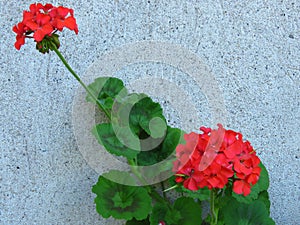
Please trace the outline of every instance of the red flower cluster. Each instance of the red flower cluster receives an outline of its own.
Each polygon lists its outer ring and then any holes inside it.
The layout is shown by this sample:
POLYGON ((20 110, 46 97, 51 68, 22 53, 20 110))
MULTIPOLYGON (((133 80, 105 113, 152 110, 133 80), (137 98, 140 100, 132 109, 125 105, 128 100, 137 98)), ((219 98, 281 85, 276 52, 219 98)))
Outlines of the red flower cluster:
POLYGON ((62 31, 64 27, 75 31, 76 35, 78 32, 78 28, 74 17, 74 13, 72 9, 66 8, 62 6, 55 7, 51 4, 47 4, 43 5, 40 3, 35 3, 30 5, 30 11, 23 11, 23 20, 19 23, 13 27, 13 31, 17 34, 16 39, 15 46, 18 51, 25 42, 25 38, 33 38, 38 43, 42 41, 45 36, 50 36, 57 31, 62 31), (29 36, 29 35, 33 33, 33 36, 29 36))
POLYGON ((176 182, 181 183, 183 182, 184 187, 190 190, 198 190, 199 188, 208 187, 209 189, 216 188, 223 188, 231 179, 233 183, 233 191, 238 194, 248 195, 251 191, 251 186, 257 183, 260 175, 261 169, 259 166, 260 160, 257 156, 251 145, 248 141, 243 141, 242 134, 229 130, 225 130, 220 123, 215 131, 209 128, 201 127, 202 134, 197 134, 193 132, 184 136, 186 143, 185 145, 177 145, 176 152, 177 159, 174 163, 173 171, 176 173, 176 182))

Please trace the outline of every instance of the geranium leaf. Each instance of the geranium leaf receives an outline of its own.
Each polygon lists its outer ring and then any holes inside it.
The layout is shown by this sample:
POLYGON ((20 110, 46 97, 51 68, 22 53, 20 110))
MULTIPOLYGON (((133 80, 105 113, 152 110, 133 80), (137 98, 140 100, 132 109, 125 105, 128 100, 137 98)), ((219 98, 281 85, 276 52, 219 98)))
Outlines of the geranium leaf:
POLYGON ((104 218, 108 218, 111 216, 117 219, 131 220, 134 218, 138 220, 146 219, 152 208, 151 203, 152 200, 148 193, 146 189, 142 187, 122 185, 111 181, 104 176, 100 176, 97 184, 93 186, 92 191, 98 196, 95 198, 96 208, 97 212, 104 218))
MULTIPOLYGON (((138 157, 138 165, 142 166, 146 166, 155 164, 162 161, 172 154, 175 150, 183 134, 181 130, 176 128, 172 128, 168 126, 167 129, 166 135, 164 139, 159 146, 155 148, 152 150, 139 152, 138 157)), ((158 139, 154 139, 155 142, 158 139)))
POLYGON ((189 190, 185 188, 183 187, 185 186, 181 186, 182 190, 182 192, 187 194, 187 196, 188 196, 195 199, 199 199, 201 201, 209 200, 210 196, 210 190, 206 187, 198 189, 200 190, 195 191, 189 190))
POLYGON ((131 173, 123 171, 114 170, 110 170, 109 172, 102 174, 103 177, 111 181, 118 181, 118 183, 123 184, 125 184, 131 186, 137 186, 137 185, 139 182, 136 177, 133 177, 131 173))
POLYGON ((246 203, 250 203, 258 198, 259 193, 268 189, 269 185, 269 176, 267 170, 263 164, 261 162, 260 165, 259 165, 262 170, 261 171, 260 177, 257 183, 251 188, 251 192, 249 195, 245 196, 237 194, 233 192, 232 191, 232 196, 237 200, 240 202, 246 203))
POLYGON ((247 204, 239 202, 232 198, 232 200, 228 202, 228 204, 220 210, 220 212, 223 216, 225 224, 228 225, 275 225, 275 223, 269 216, 268 210, 267 209, 264 203, 258 200, 251 202, 253 203, 247 204))
POLYGON ((185 196, 195 199, 197 199, 201 201, 209 200, 210 196, 210 190, 206 187, 198 189, 200 190, 194 191, 187 189, 182 185, 178 185, 179 184, 175 181, 176 177, 177 176, 173 176, 168 179, 170 187, 173 187, 177 185, 177 187, 175 189, 177 192, 185 194, 185 196))
POLYGON ((260 192, 260 193, 258 197, 258 200, 262 201, 265 205, 267 209, 269 214, 270 214, 270 207, 271 203, 270 205, 269 195, 267 191, 264 191, 260 192))
POLYGON ((164 118, 161 106, 157 103, 153 102, 150 97, 144 97, 134 104, 131 110, 130 115, 130 126, 134 129, 136 129, 136 127, 140 127, 149 135, 153 138, 160 138, 165 136, 166 131, 167 127, 165 118, 164 118))
POLYGON ((173 206, 172 206, 165 204, 157 203, 153 208, 152 215, 151 213, 150 219, 150 223, 151 225, 155 225, 159 224, 160 221, 165 221, 166 224, 171 225, 200 225, 202 220, 201 216, 202 214, 200 205, 193 200, 192 198, 184 197, 179 197, 175 202, 173 206))
MULTIPOLYGON (((184 132, 179 129, 175 128, 168 127, 166 135, 161 144, 157 147, 152 150, 146 151, 140 151, 137 156, 137 164, 138 162, 140 172, 146 177, 152 179, 156 179, 161 180, 161 177, 169 177, 173 175, 172 171, 173 163, 175 160, 175 150, 184 132)), ((154 139, 156 142, 160 140, 154 139)))
POLYGON ((148 218, 144 220, 139 220, 133 219, 131 220, 126 222, 126 225, 150 225, 149 219, 148 218))
MULTIPOLYGON (((94 96, 96 96, 101 105, 105 108, 111 110, 111 109, 116 98, 120 94, 124 96, 128 93, 123 83, 120 79, 111 77, 101 77, 96 79, 93 83, 88 86, 89 90, 93 93, 94 96)), ((87 95, 86 100, 95 104, 95 100, 89 95, 87 95)))
POLYGON ((165 221, 165 218, 168 211, 170 210, 167 204, 166 203, 164 204, 160 203, 156 203, 153 208, 150 217, 150 225, 158 225, 160 221, 165 221))
POLYGON ((123 135, 122 142, 120 140, 122 139, 117 136, 115 131, 110 123, 102 123, 104 124, 99 124, 95 126, 92 132, 97 139, 99 143, 105 147, 107 151, 118 156, 123 156, 129 159, 131 159, 135 158, 138 153, 139 143, 136 142, 136 139, 130 138, 130 136, 126 136, 126 133, 122 132, 121 128, 118 131, 118 135, 123 135), (136 146, 136 149, 133 149, 126 146, 136 146), (125 138, 128 143, 124 143, 125 138))
POLYGON ((187 197, 181 197, 176 200, 174 204, 174 209, 178 210, 179 211, 181 215, 181 219, 180 219, 178 224, 185 225, 197 225, 201 224, 202 216, 201 218, 202 212, 202 210, 199 204, 194 201, 194 199, 187 197))

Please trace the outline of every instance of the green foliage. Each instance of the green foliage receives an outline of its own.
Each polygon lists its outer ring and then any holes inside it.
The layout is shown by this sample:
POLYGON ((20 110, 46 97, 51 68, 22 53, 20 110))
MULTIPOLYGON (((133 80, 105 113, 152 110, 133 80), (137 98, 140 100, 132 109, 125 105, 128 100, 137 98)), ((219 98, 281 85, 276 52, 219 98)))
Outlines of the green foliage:
POLYGON ((142 187, 132 186, 128 186, 116 183, 111 181, 103 176, 100 176, 97 184, 93 186, 92 191, 98 196, 95 198, 96 208, 97 212, 104 218, 108 218, 111 216, 117 219, 131 220, 134 218, 138 220, 146 219, 152 208, 151 203, 151 198, 148 194, 147 190, 142 187))
POLYGON ((259 200, 264 203, 267 209, 269 214, 270 214, 270 207, 271 203, 270 205, 269 195, 267 191, 264 191, 260 192, 260 193, 258 197, 258 201, 259 200))
POLYGON ((163 112, 161 106, 157 103, 153 102, 151 98, 149 97, 144 97, 134 104, 131 110, 130 115, 130 125, 134 130, 139 127, 143 130, 149 135, 153 138, 160 138, 165 136, 166 131, 167 127, 165 117, 163 116, 163 112))
POLYGON ((144 220, 139 220, 133 219, 129 221, 127 221, 125 225, 150 225, 149 218, 148 218, 144 220))
MULTIPOLYGON (((119 94, 123 96, 127 94, 127 91, 122 81, 119 79, 111 77, 101 77, 96 79, 95 80, 92 84, 91 83, 88 87, 93 94, 95 96, 96 96, 101 105, 106 109, 112 110, 111 109, 115 100, 119 94)), ((95 104, 95 102, 93 98, 89 95, 87 95, 86 100, 95 104)))
POLYGON ((166 135, 164 139, 160 145, 154 149, 149 151, 141 151, 138 155, 138 165, 141 166, 146 166, 155 164, 162 161, 172 154, 174 151, 180 140, 182 135, 182 131, 181 130, 176 128, 172 128, 168 126, 167 129, 166 135))
MULTIPOLYGON (((139 151, 136 149, 133 149, 126 147, 130 144, 122 143, 121 144, 120 138, 117 137, 115 132, 111 124, 112 123, 102 123, 104 124, 99 124, 95 126, 92 132, 97 139, 99 143, 105 147, 107 151, 118 156, 123 156, 129 159, 131 159, 135 158, 139 151)), ((129 137, 126 139, 127 143, 131 143, 131 145, 135 145, 137 149, 138 147, 139 148, 138 144, 135 139, 130 139, 130 136, 126 136, 129 137)), ((126 137, 125 135, 124 138, 126 137)))
POLYGON ((170 186, 173 187, 176 185, 178 186, 174 189, 178 192, 183 194, 188 197, 199 200, 200 201, 204 201, 209 200, 210 196, 210 190, 206 187, 198 189, 200 190, 194 191, 187 189, 181 184, 176 183, 175 180, 176 177, 175 176, 171 176, 168 181, 170 186))
POLYGON ((220 210, 220 215, 221 213, 224 219, 225 225, 275 225, 275 222, 269 217, 269 213, 264 203, 259 200, 253 201, 253 202, 249 204, 243 203, 237 201, 233 198, 232 197, 230 201, 228 201, 227 205, 220 210))
POLYGON ((269 185, 269 178, 268 173, 265 167, 262 163, 260 163, 261 171, 260 177, 257 183, 251 188, 251 192, 249 195, 245 196, 237 194, 233 192, 232 191, 232 196, 237 200, 240 202, 246 203, 250 203, 258 198, 260 192, 265 191, 268 189, 269 185))
POLYGON ((182 192, 188 194, 186 195, 192 198, 197 199, 201 201, 209 200, 210 196, 210 191, 207 187, 203 188, 200 188, 200 189, 196 191, 192 191, 185 188, 183 187, 185 186, 181 186, 182 192))
MULTIPOLYGON (((121 80, 114 78, 98 78, 88 87, 97 98, 100 104, 111 113, 111 123, 103 123, 95 126, 92 132, 100 143, 112 154, 125 157, 138 167, 133 167, 137 177, 154 178, 167 172, 171 173, 175 156, 174 152, 178 144, 184 142, 183 136, 184 132, 179 129, 167 126, 163 111, 160 105, 144 94, 128 94, 121 80), (154 170, 147 168, 155 164, 154 170)), ((105 218, 111 217, 127 220, 126 225, 157 225, 161 220, 170 225, 196 225, 205 224, 212 219, 208 216, 206 222, 202 222, 200 202, 209 200, 211 191, 207 188, 203 188, 196 191, 190 191, 180 185, 175 189, 187 197, 179 197, 172 206, 169 202, 156 202, 152 210, 152 200, 146 188, 135 186, 137 182, 129 173, 118 171, 112 171, 99 177, 97 184, 93 186, 92 190, 97 196, 95 200, 97 212, 105 218), (125 183, 133 186, 122 185, 125 183)), ((247 196, 239 195, 232 191, 232 184, 227 185, 226 189, 218 192, 218 196, 215 200, 215 209, 219 212, 217 225, 274 225, 274 221, 269 217, 270 211, 270 203, 267 190, 269 186, 269 178, 267 170, 261 162, 260 166, 262 170, 259 180, 251 189, 251 193, 247 196)), ((171 186, 175 186, 174 177, 169 178, 171 186)), ((93 99, 87 96, 87 101, 95 103, 93 99)))
POLYGON ((152 215, 151 213, 150 219, 150 223, 151 225, 155 225, 159 224, 160 221, 165 221, 166 224, 171 225, 197 225, 201 224, 201 219, 202 221, 201 214, 201 208, 199 204, 195 202, 192 198, 184 197, 179 197, 175 202, 173 206, 168 205, 167 203, 163 204, 161 203, 157 203, 153 208, 152 215))

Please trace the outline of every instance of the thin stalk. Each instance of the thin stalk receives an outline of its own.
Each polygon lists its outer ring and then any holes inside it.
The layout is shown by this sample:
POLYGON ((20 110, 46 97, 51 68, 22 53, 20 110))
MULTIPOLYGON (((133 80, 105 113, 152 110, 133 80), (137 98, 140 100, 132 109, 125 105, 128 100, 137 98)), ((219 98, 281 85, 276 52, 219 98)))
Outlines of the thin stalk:
POLYGON ((135 161, 133 160, 128 160, 128 164, 130 165, 131 169, 131 170, 135 176, 139 179, 142 184, 143 185, 144 185, 148 192, 153 198, 159 202, 164 203, 165 201, 165 200, 157 191, 150 187, 145 179, 139 172, 137 169, 137 166, 135 161))
POLYGON ((214 194, 216 194, 214 189, 212 189, 210 193, 210 203, 211 219, 211 225, 217 225, 218 216, 215 208, 215 201, 216 195, 214 194))
MULTIPOLYGON (((53 43, 51 43, 53 49, 63 63, 69 71, 81 85, 87 92, 92 98, 96 103, 99 108, 100 109, 104 112, 109 119, 111 119, 111 117, 109 113, 100 103, 97 98, 91 91, 82 81, 80 78, 71 67, 63 56, 57 48, 55 44, 53 43)), ((147 185, 147 181, 144 179, 136 168, 136 162, 133 160, 128 160, 128 162, 131 167, 131 169, 132 171, 147 189, 150 195, 155 199, 160 202, 165 202, 165 199, 158 194, 158 192, 152 189, 148 186, 147 185)))
POLYGON ((63 63, 69 71, 81 85, 87 92, 92 98, 96 103, 99 108, 100 109, 104 112, 109 119, 111 119, 111 117, 109 113, 101 104, 98 100, 97 98, 91 91, 82 81, 80 78, 74 71, 63 56, 57 48, 55 44, 51 42, 53 49, 63 63))
POLYGON ((163 182, 160 182, 163 195, 163 196, 166 200, 167 198, 165 190, 165 187, 163 182))

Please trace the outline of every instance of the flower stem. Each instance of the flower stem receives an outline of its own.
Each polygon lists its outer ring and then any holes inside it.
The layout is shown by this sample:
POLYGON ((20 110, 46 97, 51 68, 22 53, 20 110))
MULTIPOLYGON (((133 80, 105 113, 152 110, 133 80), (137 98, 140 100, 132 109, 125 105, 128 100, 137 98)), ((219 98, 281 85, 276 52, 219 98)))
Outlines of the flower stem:
POLYGON ((146 180, 140 173, 137 168, 136 162, 134 160, 130 160, 128 159, 127 161, 131 168, 131 170, 136 177, 138 178, 142 185, 146 188, 148 192, 152 197, 153 198, 157 201, 162 203, 166 203, 164 202, 168 199, 165 199, 155 190, 149 186, 146 180))
POLYGON ((218 219, 218 210, 216 210, 215 206, 216 194, 216 190, 214 189, 213 188, 210 192, 210 204, 211 220, 211 225, 217 225, 218 219))
POLYGON ((164 199, 168 199, 167 198, 165 190, 165 187, 163 182, 164 181, 160 182, 163 195, 164 199))
POLYGON ((99 108, 100 109, 104 112, 109 119, 111 119, 110 113, 104 108, 98 100, 97 98, 91 91, 82 81, 80 78, 74 71, 63 56, 57 48, 55 44, 51 42, 52 47, 55 52, 66 67, 69 71, 81 85, 87 92, 92 98, 96 103, 99 108))

